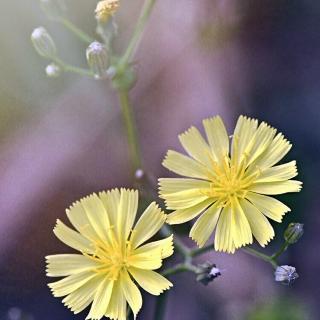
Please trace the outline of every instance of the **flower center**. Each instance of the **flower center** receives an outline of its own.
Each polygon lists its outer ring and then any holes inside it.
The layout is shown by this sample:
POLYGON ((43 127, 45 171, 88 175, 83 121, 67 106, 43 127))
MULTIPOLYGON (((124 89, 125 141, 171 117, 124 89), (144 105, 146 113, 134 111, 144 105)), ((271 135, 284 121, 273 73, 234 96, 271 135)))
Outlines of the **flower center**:
POLYGON ((100 264, 93 270, 100 274, 104 274, 108 279, 113 280, 117 280, 119 275, 120 271, 129 267, 128 261, 131 254, 131 245, 130 241, 122 241, 117 238, 112 227, 108 233, 108 239, 104 241, 100 239, 95 239, 92 243, 94 250, 94 254, 86 254, 89 258, 100 264))
POLYGON ((249 188, 255 180, 259 174, 259 170, 255 170, 252 174, 248 173, 246 164, 246 160, 244 159, 238 164, 232 163, 232 162, 229 156, 225 156, 222 162, 220 163, 213 161, 213 169, 210 175, 211 179, 210 190, 207 195, 215 199, 217 204, 223 207, 228 204, 232 204, 239 199, 245 198, 249 188))

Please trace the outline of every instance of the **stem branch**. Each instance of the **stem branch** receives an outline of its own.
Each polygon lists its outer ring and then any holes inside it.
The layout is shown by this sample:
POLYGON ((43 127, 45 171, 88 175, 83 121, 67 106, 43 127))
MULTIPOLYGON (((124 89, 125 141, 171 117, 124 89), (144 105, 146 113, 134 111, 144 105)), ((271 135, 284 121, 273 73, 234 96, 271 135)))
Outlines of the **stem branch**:
POLYGON ((59 20, 63 25, 73 33, 81 40, 87 44, 89 44, 93 42, 95 40, 92 38, 75 25, 72 22, 65 18, 63 18, 59 20))
POLYGON ((242 251, 247 253, 248 254, 260 259, 264 261, 270 263, 275 269, 278 266, 276 260, 271 256, 266 255, 256 250, 249 247, 245 247, 241 249, 243 250, 242 251))

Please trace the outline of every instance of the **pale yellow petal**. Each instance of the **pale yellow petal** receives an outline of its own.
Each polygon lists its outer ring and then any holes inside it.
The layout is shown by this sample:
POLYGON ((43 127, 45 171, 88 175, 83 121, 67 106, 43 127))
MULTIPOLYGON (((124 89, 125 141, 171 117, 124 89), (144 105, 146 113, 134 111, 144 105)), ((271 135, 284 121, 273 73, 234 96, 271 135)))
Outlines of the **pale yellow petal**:
POLYGON ((144 212, 138 221, 133 230, 130 238, 132 247, 136 248, 143 243, 149 239, 158 232, 163 225, 166 219, 166 216, 161 210, 155 202, 152 202, 149 206, 144 212))
POLYGON ((168 215, 166 223, 170 224, 178 224, 186 222, 191 220, 200 214, 208 207, 212 204, 213 200, 209 199, 206 200, 192 207, 184 209, 177 210, 172 213, 168 215))
POLYGON ((171 235, 166 238, 156 241, 148 243, 142 246, 141 246, 135 250, 135 254, 140 254, 140 253, 152 255, 154 251, 155 252, 159 252, 157 251, 160 250, 162 259, 166 258, 172 255, 173 253, 173 235, 171 235))
POLYGON ((115 281, 114 284, 111 297, 105 316, 111 319, 120 320, 126 320, 126 300, 122 289, 120 285, 120 281, 115 281))
POLYGON ((284 137, 281 133, 278 133, 264 152, 255 162, 254 165, 260 168, 267 168, 272 166, 278 162, 288 153, 292 146, 284 137))
POLYGON ((96 291, 99 285, 103 279, 102 277, 96 276, 96 277, 87 282, 82 286, 75 290, 65 297, 62 301, 66 307, 67 306, 73 313, 77 314, 84 310, 93 300, 96 291))
MULTIPOLYGON (((203 126, 204 126, 208 141, 210 146, 211 152, 214 161, 221 160, 227 155, 229 154, 229 138, 226 129, 222 120, 219 116, 203 120, 203 126)), ((201 145, 198 145, 198 148, 202 147, 202 153, 207 152, 201 145)), ((213 163, 207 162, 208 166, 213 163)))
POLYGON ((243 209, 248 220, 253 234, 255 238, 259 243, 263 248, 274 236, 274 231, 271 225, 266 217, 254 206, 248 201, 244 199, 240 201, 240 204, 243 209))
POLYGON ((218 251, 222 251, 230 253, 234 253, 235 249, 235 246, 233 240, 233 216, 231 208, 228 204, 227 207, 226 205, 222 210, 218 222, 215 235, 215 250, 218 251))
POLYGON ((92 260, 85 256, 78 254, 58 254, 56 255, 51 255, 46 257, 47 266, 46 270, 47 276, 52 277, 57 277, 66 276, 77 273, 85 271, 93 270, 101 265, 97 262, 92 260))
POLYGON ((110 224, 114 226, 117 224, 117 220, 118 208, 120 201, 120 190, 118 189, 113 189, 106 192, 101 192, 100 191, 99 196, 107 212, 110 222, 110 224))
POLYGON ((160 178, 159 181, 159 188, 161 197, 163 198, 168 194, 170 194, 188 190, 193 189, 206 189, 210 188, 211 184, 209 181, 200 180, 196 179, 178 178, 160 178))
POLYGON ((193 127, 192 127, 183 133, 179 135, 179 139, 182 145, 189 155, 201 163, 206 166, 210 165, 212 160, 210 160, 211 152, 209 146, 200 133, 197 128, 193 127))
POLYGON ((287 181, 273 182, 269 182, 255 183, 251 186, 249 190, 253 192, 269 195, 283 194, 285 193, 294 192, 298 192, 300 191, 302 187, 302 183, 299 181, 293 180, 289 180, 287 181))
POLYGON ((232 209, 233 237, 233 241, 236 249, 246 245, 251 244, 253 240, 252 235, 252 231, 249 224, 248 220, 243 209, 239 203, 237 199, 233 203, 232 209))
POLYGON ((125 241, 128 237, 133 225, 136 216, 138 205, 138 190, 131 190, 121 189, 120 194, 120 200, 118 208, 118 214, 116 227, 118 234, 122 236, 125 241))
POLYGON ((285 213, 291 211, 290 208, 278 200, 271 197, 265 196, 260 194, 249 192, 246 197, 254 206, 266 216, 278 222, 281 222, 283 217, 285 213))
POLYGON ((143 269, 150 270, 154 270, 159 269, 162 265, 162 257, 161 250, 159 249, 157 250, 153 250, 151 254, 142 252, 144 253, 135 254, 131 255, 128 259, 128 263, 132 266, 143 269))
POLYGON ((132 310, 135 318, 142 306, 142 297, 140 292, 138 288, 134 283, 130 277, 127 271, 125 269, 121 271, 120 280, 120 284, 125 297, 129 305, 132 310))
POLYGON ((258 121, 255 119, 248 118, 244 116, 241 115, 238 119, 235 130, 234 131, 232 142, 232 152, 231 150, 232 157, 232 161, 237 164, 239 164, 241 160, 242 160, 244 155, 244 151, 247 147, 248 145, 251 141, 253 136, 254 136, 258 126, 258 121))
POLYGON ((71 223, 75 228, 79 232, 87 238, 93 240, 91 239, 95 239, 99 236, 93 228, 82 205, 80 201, 76 201, 78 202, 73 203, 71 207, 65 211, 71 223))
POLYGON ((298 175, 297 171, 296 162, 297 161, 291 161, 291 162, 276 166, 269 168, 266 169, 262 171, 260 176, 257 178, 256 182, 272 182, 283 181, 288 180, 298 175))
POLYGON ((148 270, 142 270, 137 268, 131 267, 129 271, 138 284, 145 290, 151 294, 154 295, 159 295, 164 291, 172 287, 172 283, 165 278, 161 275, 156 272, 148 270))
POLYGON ((51 289, 55 297, 59 297, 67 295, 76 290, 92 279, 96 277, 96 274, 92 272, 84 271, 84 272, 73 274, 63 279, 56 282, 50 283, 48 285, 51 289))
POLYGON ((264 122, 262 122, 259 126, 254 135, 244 151, 244 153, 246 156, 246 161, 247 165, 251 164, 253 162, 267 150, 271 143, 276 133, 276 129, 273 128, 268 125, 264 122))
POLYGON ((199 247, 203 247, 204 245, 210 237, 213 232, 213 231, 216 226, 221 210, 222 209, 217 207, 213 204, 210 208, 203 213, 197 220, 193 226, 190 231, 190 237, 194 240, 195 240, 199 247))
POLYGON ((102 202, 96 194, 91 195, 84 198, 80 201, 86 213, 88 219, 92 227, 101 240, 105 240, 109 237, 107 232, 110 227, 110 224, 107 213, 104 206, 102 202))
POLYGON ((94 320, 103 318, 106 312, 111 298, 114 281, 111 281, 106 278, 98 285, 96 292, 94 296, 92 305, 89 313, 86 319, 92 319, 94 320))
POLYGON ((208 170, 204 165, 197 161, 176 151, 169 150, 162 164, 165 167, 171 171, 183 176, 190 177, 194 178, 207 179, 208 174, 208 170))
POLYGON ((59 240, 71 247, 81 252, 85 252, 89 253, 92 252, 92 248, 89 240, 77 232, 68 227, 58 219, 56 223, 56 225, 53 231, 59 240))

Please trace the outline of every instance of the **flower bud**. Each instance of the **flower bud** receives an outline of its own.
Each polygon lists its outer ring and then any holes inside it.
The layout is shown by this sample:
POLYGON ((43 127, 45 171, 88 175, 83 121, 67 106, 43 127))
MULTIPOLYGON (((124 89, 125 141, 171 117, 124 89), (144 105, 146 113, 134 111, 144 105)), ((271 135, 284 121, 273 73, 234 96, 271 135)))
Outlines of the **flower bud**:
POLYGON ((64 0, 40 0, 40 5, 43 11, 49 19, 56 20, 58 20, 64 17, 67 10, 66 7, 64 0))
POLYGON ((285 229, 284 238, 288 244, 292 244, 296 243, 302 236, 304 232, 303 225, 304 224, 296 223, 290 223, 286 230, 285 229))
POLYGON ((291 266, 285 265, 281 266, 278 266, 274 274, 275 276, 275 281, 280 282, 283 284, 288 285, 292 284, 299 276, 297 272, 296 273, 296 268, 291 266))
POLYGON ((55 78, 59 77, 61 73, 61 69, 57 64, 53 63, 52 63, 48 65, 47 64, 46 70, 45 68, 46 74, 47 76, 51 78, 55 78))
POLYGON ((34 47, 38 53, 40 55, 47 58, 51 58, 56 56, 57 51, 56 46, 52 38, 45 28, 41 27, 37 27, 39 28, 34 29, 31 36, 31 40, 33 44, 34 47))
POLYGON ((205 285, 209 285, 207 284, 209 283, 219 276, 221 276, 221 270, 218 268, 217 268, 215 264, 212 264, 208 262, 205 263, 197 266, 197 270, 198 269, 196 272, 197 276, 196 280, 200 282, 205 285))
POLYGON ((102 1, 99 1, 97 5, 95 10, 96 16, 97 21, 101 23, 106 23, 109 19, 117 10, 119 6, 119 0, 106 0, 102 1))
POLYGON ((94 74, 96 79, 102 79, 107 77, 107 71, 109 63, 108 54, 106 47, 102 44, 96 41, 92 43, 91 43, 87 49, 86 54, 88 64, 94 74))

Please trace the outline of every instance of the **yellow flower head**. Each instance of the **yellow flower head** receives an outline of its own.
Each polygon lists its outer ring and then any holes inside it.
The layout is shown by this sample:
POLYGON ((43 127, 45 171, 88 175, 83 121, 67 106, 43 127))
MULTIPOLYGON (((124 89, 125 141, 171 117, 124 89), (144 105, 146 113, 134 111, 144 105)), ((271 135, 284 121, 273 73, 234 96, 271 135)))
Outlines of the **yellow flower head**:
POLYGON ((107 22, 112 15, 116 12, 119 6, 119 0, 106 0, 102 1, 99 1, 96 7, 95 11, 96 15, 96 19, 101 22, 107 22))
POLYGON ((133 227, 138 205, 138 192, 133 190, 117 189, 91 195, 73 204, 66 212, 68 218, 77 232, 58 220, 53 232, 64 243, 80 252, 82 254, 62 254, 47 256, 47 275, 51 277, 65 277, 64 279, 48 284, 54 296, 59 297, 65 296, 63 303, 75 313, 79 313, 92 303, 90 311, 86 319, 100 319, 105 316, 117 320, 125 320, 127 301, 136 316, 142 305, 142 297, 136 283, 153 295, 158 295, 173 285, 168 280, 153 270, 160 268, 163 260, 173 254, 172 235, 165 239, 143 244, 159 231, 167 217, 154 202, 150 204, 133 227))
POLYGON ((290 210, 286 205, 268 195, 273 195, 301 191, 301 181, 289 180, 297 175, 296 161, 274 166, 290 151, 291 144, 275 129, 263 122, 258 125, 258 121, 240 115, 230 144, 228 134, 220 117, 203 120, 207 141, 202 136, 194 126, 179 136, 180 142, 190 156, 169 150, 163 164, 167 168, 176 173, 189 178, 165 178, 159 179, 160 189, 160 196, 165 200, 167 208, 175 211, 168 216, 167 222, 171 224, 179 224, 190 220, 201 214, 190 231, 190 235, 197 243, 201 247, 206 243, 215 229, 215 250, 234 253, 235 249, 251 243, 254 236, 261 246, 265 246, 274 236, 273 228, 266 217, 281 223, 283 215, 290 210))

